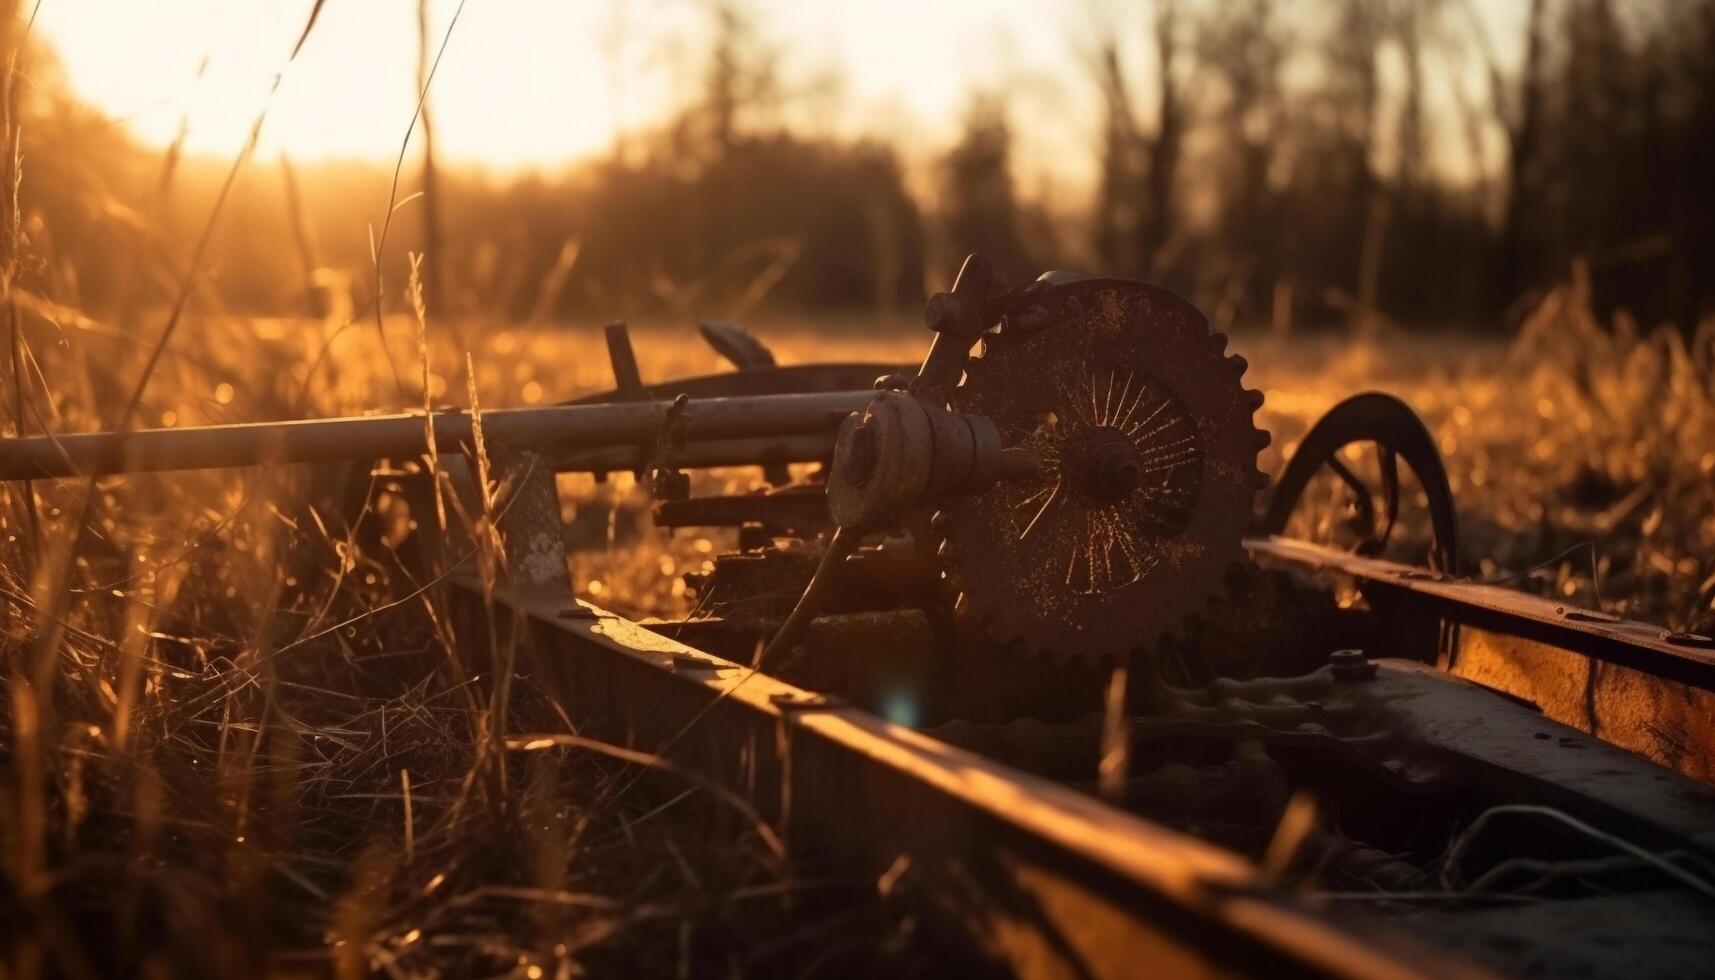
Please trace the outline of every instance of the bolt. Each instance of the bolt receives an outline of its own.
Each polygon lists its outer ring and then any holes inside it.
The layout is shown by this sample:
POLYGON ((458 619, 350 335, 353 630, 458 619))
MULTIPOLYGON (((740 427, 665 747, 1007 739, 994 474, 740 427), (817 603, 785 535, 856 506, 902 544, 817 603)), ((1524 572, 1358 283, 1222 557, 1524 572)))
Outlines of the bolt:
POLYGON ((1707 649, 1715 649, 1715 638, 1705 635, 1682 631, 1663 631, 1660 635, 1660 639, 1671 645, 1707 649))
POLYGON ((1119 500, 1128 495, 1141 484, 1143 473, 1143 467, 1134 448, 1121 446, 1110 446, 1104 448, 1093 462, 1090 486, 1097 496, 1105 500, 1119 500))
POLYGON ((1362 649, 1345 649, 1332 652, 1329 659, 1333 675, 1338 678, 1348 680, 1363 680, 1373 678, 1377 672, 1377 666, 1369 660, 1362 649))

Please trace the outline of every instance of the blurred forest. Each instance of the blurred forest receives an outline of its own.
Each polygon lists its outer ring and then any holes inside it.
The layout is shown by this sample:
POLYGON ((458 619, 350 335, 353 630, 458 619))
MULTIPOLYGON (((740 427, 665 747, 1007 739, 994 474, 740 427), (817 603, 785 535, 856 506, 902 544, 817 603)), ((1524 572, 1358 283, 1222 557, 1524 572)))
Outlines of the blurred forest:
MULTIPOLYGON (((758 10, 737 2, 710 2, 698 93, 662 123, 563 173, 501 180, 435 166, 430 106, 405 161, 399 208, 385 255, 388 306, 401 305, 408 251, 423 251, 430 314, 545 322, 575 317, 744 315, 763 304, 783 310, 851 310, 902 318, 972 250, 985 251, 1015 278, 1062 266, 1152 279, 1186 294, 1223 324, 1505 327, 1534 296, 1582 270, 1594 285, 1598 309, 1691 328, 1715 301, 1715 0, 1518 0, 1525 38, 1490 38, 1469 0, 1154 0, 1139 24, 1069 13, 1063 29, 1087 74, 1068 87, 1102 108, 1089 143, 1059 150, 1091 161, 1098 180, 1073 209, 1031 198, 1015 175, 1017 125, 1006 91, 973 92, 962 124, 923 173, 888 143, 811 137, 787 126, 778 45, 758 10), (1432 110, 1431 81, 1445 71, 1482 79, 1450 90, 1484 95, 1432 110)), ((187 158, 134 144, 120 125, 69 99, 48 50, 33 51, 23 100, 21 214, 30 260, 19 282, 44 303, 106 315, 156 304, 170 293, 232 161, 187 158)), ((373 302, 372 243, 393 176, 389 164, 297 164, 281 158, 246 167, 217 231, 210 283, 198 299, 239 313, 340 315, 373 302)))

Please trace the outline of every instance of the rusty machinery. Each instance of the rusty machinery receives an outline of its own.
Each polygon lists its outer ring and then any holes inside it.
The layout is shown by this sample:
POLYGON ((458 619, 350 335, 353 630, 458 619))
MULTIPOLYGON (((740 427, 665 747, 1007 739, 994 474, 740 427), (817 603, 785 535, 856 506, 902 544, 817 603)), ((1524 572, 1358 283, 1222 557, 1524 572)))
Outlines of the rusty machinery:
POLYGON ((937 337, 916 375, 891 381, 865 411, 849 419, 839 432, 828 487, 836 559, 847 534, 911 525, 928 510, 927 527, 957 614, 988 641, 1020 652, 1097 663, 1122 658, 1192 613, 1199 613, 1229 564, 1240 561, 1255 492, 1267 483, 1255 460, 1269 438, 1251 422, 1263 396, 1240 385, 1245 360, 1224 354, 1226 340, 1183 300, 1151 286, 1122 280, 1048 278, 1015 290, 994 291, 981 260, 971 260, 951 290, 930 300, 928 320, 937 337))
MULTIPOLYGON (((1259 519, 1260 393, 1243 388, 1245 364, 1184 300, 1141 282, 1056 275, 1009 287, 977 256, 925 311, 934 338, 923 364, 782 366, 737 327, 710 322, 703 334, 739 371, 653 385, 642 382, 623 327, 608 330, 617 388, 564 406, 485 412, 481 426, 510 499, 499 502, 514 594, 550 606, 570 596, 552 473, 634 470, 653 494, 658 525, 733 527, 738 548, 686 577, 699 601, 695 618, 644 625, 687 644, 663 668, 704 686, 727 711, 746 701, 720 673, 744 662, 818 695, 774 692, 751 706, 772 715, 852 701, 849 729, 813 730, 843 748, 822 759, 827 767, 897 764, 935 770, 934 792, 997 801, 961 782, 927 746, 953 745, 1056 782, 1105 793, 1112 804, 1262 860, 1274 879, 1313 880, 1338 908, 1516 973, 1679 974, 1710 969, 1715 886, 1715 642, 1461 579, 1453 497, 1432 439, 1407 405, 1375 392, 1346 401, 1305 435, 1259 519), (1360 546, 1348 553, 1279 537, 1313 474, 1326 467, 1350 490, 1360 546), (1400 518, 1401 459, 1415 475, 1428 511, 1428 567, 1397 565, 1379 557, 1400 518), (686 468, 760 465, 764 482, 751 494, 691 497, 686 468), (1378 447, 1380 500, 1339 456, 1354 441, 1378 447), (928 735, 895 736, 863 708, 928 735)), ((0 442, 0 479, 36 479, 110 472, 414 456, 431 436, 444 454, 470 449, 471 417, 448 413, 15 439, 0 442)), ((565 607, 549 630, 571 649, 579 685, 627 692, 630 674, 589 673, 633 622, 586 631, 583 607, 565 607)), ((1332 972, 1367 974, 1400 959, 1367 960, 1331 939, 1312 952, 1253 913, 1226 927, 1332 972)), ((1041 788, 1045 839, 1092 817, 1041 788)), ((794 784, 839 823, 840 785, 794 784)), ((1195 917, 1218 919, 1212 894, 1174 898, 1195 917)), ((1182 941, 1219 960, 1218 944, 1189 935, 1182 941)), ((1035 820, 999 808, 987 820, 1035 820)), ((1161 910, 1126 912, 1156 925, 1161 910)))

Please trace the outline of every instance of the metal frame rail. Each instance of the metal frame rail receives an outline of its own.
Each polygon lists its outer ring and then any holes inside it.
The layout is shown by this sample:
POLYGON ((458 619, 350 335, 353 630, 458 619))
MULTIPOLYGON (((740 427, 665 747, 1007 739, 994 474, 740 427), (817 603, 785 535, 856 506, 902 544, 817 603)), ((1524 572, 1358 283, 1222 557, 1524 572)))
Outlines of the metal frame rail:
POLYGON ((1549 717, 1707 783, 1715 783, 1715 640, 1495 586, 1274 535, 1246 539, 1251 556, 1267 563, 1340 576, 1353 581, 1387 624, 1390 652, 1405 652, 1458 676, 1528 703, 1549 717))
MULTIPOLYGON (((891 870, 993 958, 1023 975, 1085 977, 1216 975, 1388 977, 1470 975, 1476 967, 1369 924, 1343 924, 1268 884, 1255 867, 1232 853, 1108 806, 1095 798, 951 746, 866 712, 684 645, 611 613, 547 590, 525 590, 492 596, 497 627, 521 621, 525 635, 513 637, 534 669, 547 679, 580 731, 667 756, 744 794, 782 831, 790 851, 879 876, 891 870)), ((460 617, 486 616, 483 591, 472 577, 455 580, 460 617)))

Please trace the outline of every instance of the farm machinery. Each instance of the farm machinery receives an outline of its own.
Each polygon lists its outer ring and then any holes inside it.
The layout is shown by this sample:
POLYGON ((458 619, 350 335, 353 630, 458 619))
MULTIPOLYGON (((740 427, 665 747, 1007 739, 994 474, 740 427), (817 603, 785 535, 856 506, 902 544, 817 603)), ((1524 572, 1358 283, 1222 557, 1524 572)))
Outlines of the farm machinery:
POLYGON ((1274 481, 1258 469, 1261 393, 1244 387, 1246 364, 1186 301, 1145 283, 1057 274, 1008 286, 976 255, 925 309, 933 340, 922 363, 777 366, 764 346, 728 324, 704 327, 735 372, 645 384, 623 327, 608 328, 616 389, 559 406, 17 438, 0 442, 0 477, 15 480, 229 466, 316 464, 346 474, 350 519, 365 519, 377 483, 412 513, 414 559, 446 570, 464 616, 498 623, 581 730, 669 757, 751 798, 806 865, 861 869, 921 902, 953 933, 1013 970, 1041 975, 1128 976, 1140 971, 1396 976, 1468 973, 1686 976, 1715 969, 1715 642, 1477 581, 1464 574, 1453 495, 1433 439, 1408 406, 1381 392, 1353 396, 1311 428, 1274 481), (675 620, 629 620, 574 597, 554 475, 634 471, 662 528, 729 528, 734 547, 685 577, 696 610, 675 620), (1283 536, 1308 485, 1330 471, 1346 489, 1360 546, 1347 551, 1283 536), (480 581, 468 548, 431 519, 443 491, 489 511, 505 547, 502 581, 480 581), (1380 558, 1406 503, 1424 511, 1421 566, 1380 558), (757 467, 754 493, 695 496, 688 469, 757 467), (1374 445, 1381 486, 1370 488, 1344 459, 1349 446, 1374 445), (1402 493, 1402 461, 1421 492, 1402 493))

